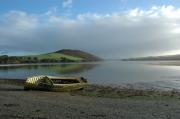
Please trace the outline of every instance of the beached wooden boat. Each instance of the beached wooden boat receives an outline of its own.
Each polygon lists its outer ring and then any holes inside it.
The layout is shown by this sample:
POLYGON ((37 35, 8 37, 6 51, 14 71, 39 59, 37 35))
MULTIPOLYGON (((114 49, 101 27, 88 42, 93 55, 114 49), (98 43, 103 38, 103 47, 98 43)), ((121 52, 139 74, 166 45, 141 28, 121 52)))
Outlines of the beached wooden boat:
POLYGON ((62 77, 46 76, 33 76, 35 77, 31 77, 27 78, 26 83, 25 81, 24 89, 27 90, 40 90, 57 91, 67 91, 80 90, 84 88, 87 84, 87 80, 82 77, 62 77))

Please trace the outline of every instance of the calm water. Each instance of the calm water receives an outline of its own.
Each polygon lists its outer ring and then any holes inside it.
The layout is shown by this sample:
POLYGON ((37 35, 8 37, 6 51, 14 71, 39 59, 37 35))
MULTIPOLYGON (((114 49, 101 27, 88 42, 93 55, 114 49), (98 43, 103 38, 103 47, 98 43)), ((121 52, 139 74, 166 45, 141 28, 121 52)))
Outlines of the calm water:
POLYGON ((65 76, 82 76, 86 78, 87 78, 90 83, 99 84, 111 85, 132 84, 130 83, 135 84, 140 83, 149 84, 158 87, 169 88, 173 88, 180 89, 180 66, 165 66, 153 65, 149 65, 149 62, 134 62, 112 61, 104 61, 106 62, 86 63, 82 63, 60 64, 42 65, 20 66, 0 66, 0 78, 25 78, 34 75, 44 75, 65 76))

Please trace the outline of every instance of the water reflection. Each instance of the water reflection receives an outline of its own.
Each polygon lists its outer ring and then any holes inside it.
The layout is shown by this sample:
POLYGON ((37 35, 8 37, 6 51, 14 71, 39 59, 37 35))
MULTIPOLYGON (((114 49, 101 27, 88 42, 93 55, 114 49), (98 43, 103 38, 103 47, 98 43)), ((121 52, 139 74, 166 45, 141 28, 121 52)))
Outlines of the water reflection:
POLYGON ((5 66, 1 66, 0 69, 1 72, 8 72, 21 70, 28 71, 43 71, 48 70, 49 72, 53 72, 59 74, 67 74, 78 73, 82 73, 82 72, 90 70, 94 68, 98 65, 100 64, 92 63, 80 63, 72 64, 74 63, 69 64, 67 63, 65 64, 48 64, 32 65, 21 65, 5 66))
POLYGON ((77 73, 81 73, 85 71, 90 70, 97 66, 97 64, 60 64, 62 65, 47 66, 49 70, 50 69, 52 71, 54 71, 61 74, 66 74, 77 73))
POLYGON ((40 65, 35 64, 24 66, 15 66, 17 65, 11 66, 0 66, 0 78, 9 78, 24 79, 30 76, 37 75, 43 75, 64 76, 80 76, 84 77, 89 80, 88 81, 89 83, 106 85, 110 85, 135 84, 140 83, 144 84, 146 83, 154 85, 155 84, 160 87, 170 87, 170 85, 174 88, 180 87, 180 67, 168 66, 155 65, 151 65, 150 66, 148 62, 133 62, 111 61, 106 61, 106 62, 84 63, 80 63, 58 64, 38 64, 40 65))

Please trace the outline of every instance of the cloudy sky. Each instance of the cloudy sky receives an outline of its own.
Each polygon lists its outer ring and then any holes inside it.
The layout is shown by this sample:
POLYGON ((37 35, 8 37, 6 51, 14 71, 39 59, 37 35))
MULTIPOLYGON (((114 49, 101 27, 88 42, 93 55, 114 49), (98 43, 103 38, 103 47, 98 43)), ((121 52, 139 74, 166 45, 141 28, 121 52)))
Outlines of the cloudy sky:
POLYGON ((170 54, 180 54, 180 4, 179 0, 0 0, 0 55, 8 54, 9 55, 14 55, 35 54, 54 51, 65 48, 78 49, 90 52, 104 58, 121 58, 139 56, 159 55, 170 54))

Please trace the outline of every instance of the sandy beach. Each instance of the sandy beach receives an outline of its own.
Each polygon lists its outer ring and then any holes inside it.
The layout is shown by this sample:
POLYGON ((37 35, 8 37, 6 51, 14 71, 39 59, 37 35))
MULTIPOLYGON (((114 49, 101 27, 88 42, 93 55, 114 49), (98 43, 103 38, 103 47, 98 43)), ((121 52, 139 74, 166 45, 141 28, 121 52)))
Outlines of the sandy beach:
POLYGON ((166 92, 164 93, 159 93, 152 91, 137 91, 133 92, 133 90, 126 89, 122 90, 118 89, 117 88, 115 92, 120 96, 115 96, 115 94, 113 88, 105 87, 90 86, 86 89, 82 91, 72 92, 57 92, 35 91, 24 91, 23 88, 22 82, 18 82, 14 83, 15 82, 8 83, 1 80, 0 83, 0 119, 180 119, 180 101, 178 93, 171 93, 166 92))

